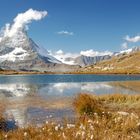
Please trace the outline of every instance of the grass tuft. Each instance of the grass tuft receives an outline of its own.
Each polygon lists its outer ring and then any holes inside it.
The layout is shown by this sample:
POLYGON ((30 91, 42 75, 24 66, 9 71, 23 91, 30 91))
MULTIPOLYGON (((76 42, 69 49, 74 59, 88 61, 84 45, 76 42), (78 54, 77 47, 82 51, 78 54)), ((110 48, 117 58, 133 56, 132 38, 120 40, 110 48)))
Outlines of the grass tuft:
POLYGON ((95 113, 101 114, 102 113, 104 109, 102 103, 95 98, 92 97, 94 96, 87 94, 79 94, 75 99, 73 105, 74 103, 74 106, 77 112, 81 114, 80 115, 84 114, 88 114, 89 115, 95 113))

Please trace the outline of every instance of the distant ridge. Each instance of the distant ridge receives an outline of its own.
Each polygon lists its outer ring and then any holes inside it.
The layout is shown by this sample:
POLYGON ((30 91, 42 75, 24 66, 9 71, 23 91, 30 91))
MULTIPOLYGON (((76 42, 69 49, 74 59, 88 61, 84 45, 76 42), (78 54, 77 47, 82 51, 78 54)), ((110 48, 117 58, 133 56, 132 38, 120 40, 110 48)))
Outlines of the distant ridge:
POLYGON ((105 60, 94 65, 87 66, 83 68, 82 68, 77 72, 84 73, 114 73, 131 74, 139 74, 140 72, 140 47, 136 47, 138 48, 134 48, 128 53, 129 52, 124 52, 116 55, 116 56, 114 55, 111 59, 107 60, 105 60))

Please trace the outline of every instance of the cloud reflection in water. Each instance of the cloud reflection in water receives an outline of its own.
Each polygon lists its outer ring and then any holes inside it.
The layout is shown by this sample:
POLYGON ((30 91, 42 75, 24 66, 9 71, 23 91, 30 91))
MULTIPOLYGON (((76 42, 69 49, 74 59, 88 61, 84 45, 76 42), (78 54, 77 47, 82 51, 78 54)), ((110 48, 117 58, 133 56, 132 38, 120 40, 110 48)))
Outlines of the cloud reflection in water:
POLYGON ((126 93, 133 92, 129 90, 122 88, 118 88, 114 86, 109 85, 108 83, 100 82, 90 82, 88 83, 58 83, 38 84, 34 85, 28 84, 1 84, 0 87, 0 95, 5 95, 5 99, 9 99, 8 100, 11 104, 7 104, 6 111, 8 113, 12 113, 15 119, 19 122, 20 126, 24 125, 28 122, 30 122, 31 118, 35 118, 36 116, 40 116, 40 112, 41 113, 42 121, 44 117, 45 119, 48 112, 53 112, 54 117, 58 119, 60 117, 65 117, 67 113, 69 115, 73 114, 71 109, 66 107, 60 109, 58 106, 56 109, 54 107, 52 110, 51 105, 55 104, 62 99, 67 99, 74 96, 78 93, 94 93, 98 94, 113 93, 126 93), (62 113, 59 112, 67 112, 62 115, 59 115, 62 113), (43 104, 46 103, 45 105, 43 104))

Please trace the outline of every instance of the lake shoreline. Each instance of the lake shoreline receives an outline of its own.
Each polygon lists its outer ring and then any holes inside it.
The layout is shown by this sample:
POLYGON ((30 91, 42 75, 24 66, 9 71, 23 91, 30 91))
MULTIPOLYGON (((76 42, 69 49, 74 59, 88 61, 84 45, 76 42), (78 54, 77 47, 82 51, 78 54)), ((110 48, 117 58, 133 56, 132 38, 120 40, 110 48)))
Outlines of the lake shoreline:
POLYGON ((52 74, 57 75, 62 75, 60 74, 64 75, 68 75, 66 74, 73 75, 140 75, 140 73, 123 73, 123 72, 121 73, 117 72, 119 73, 115 72, 42 72, 28 71, 22 71, 8 70, 2 70, 1 72, 0 70, 0 75, 47 75, 51 74, 54 75, 52 74))

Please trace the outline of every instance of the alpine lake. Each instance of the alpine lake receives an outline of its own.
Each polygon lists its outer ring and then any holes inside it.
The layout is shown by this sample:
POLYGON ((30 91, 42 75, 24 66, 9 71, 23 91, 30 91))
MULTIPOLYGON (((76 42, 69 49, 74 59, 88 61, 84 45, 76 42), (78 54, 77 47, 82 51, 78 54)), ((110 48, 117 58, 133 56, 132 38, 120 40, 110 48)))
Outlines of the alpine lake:
POLYGON ((40 125, 47 121, 55 121, 60 122, 64 119, 71 121, 76 117, 76 114, 73 107, 73 101, 77 94, 82 93, 87 93, 99 95, 102 94, 111 94, 115 93, 130 94, 140 93, 140 75, 71 75, 53 75, 0 75, 0 105, 4 107, 3 115, 7 117, 7 118, 13 116, 18 123, 19 127, 26 126, 32 124, 40 125))

